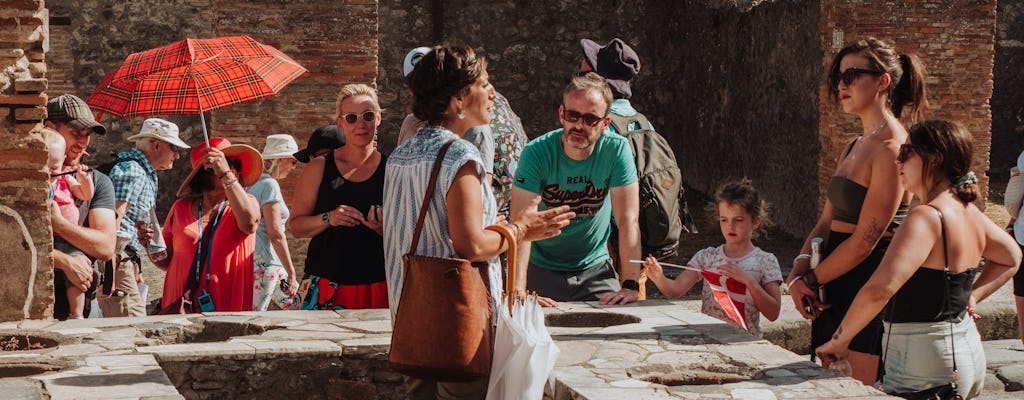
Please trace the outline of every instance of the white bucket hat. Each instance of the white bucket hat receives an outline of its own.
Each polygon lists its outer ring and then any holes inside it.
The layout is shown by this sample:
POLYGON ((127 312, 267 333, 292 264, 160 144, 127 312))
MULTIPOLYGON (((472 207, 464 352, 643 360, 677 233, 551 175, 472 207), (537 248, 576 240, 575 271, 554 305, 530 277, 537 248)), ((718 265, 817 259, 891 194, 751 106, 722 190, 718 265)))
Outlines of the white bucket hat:
POLYGON ((150 118, 145 120, 138 134, 128 137, 127 140, 132 141, 145 138, 154 138, 171 144, 181 148, 191 148, 179 138, 179 129, 177 125, 171 122, 157 118, 150 118))
POLYGON ((288 158, 294 158, 293 154, 299 151, 296 141, 291 135, 285 134, 275 134, 267 136, 265 147, 262 154, 263 159, 266 160, 288 158))

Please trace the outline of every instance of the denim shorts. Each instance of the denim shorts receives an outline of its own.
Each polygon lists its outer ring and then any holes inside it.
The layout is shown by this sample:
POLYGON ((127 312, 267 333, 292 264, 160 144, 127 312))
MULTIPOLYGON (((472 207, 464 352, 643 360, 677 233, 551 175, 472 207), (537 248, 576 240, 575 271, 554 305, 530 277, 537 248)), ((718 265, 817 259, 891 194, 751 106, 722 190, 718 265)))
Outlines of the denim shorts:
MULTIPOLYGON (((886 372, 882 380, 882 387, 886 393, 911 392, 948 384, 952 376, 953 360, 950 336, 951 323, 943 322, 903 323, 883 324, 886 330, 883 343, 888 342, 887 351, 883 350, 886 372)), ((986 372, 986 362, 981 340, 972 318, 965 314, 961 321, 952 323, 952 337, 955 343, 956 366, 959 372, 958 393, 965 398, 977 397, 981 392, 986 372)))

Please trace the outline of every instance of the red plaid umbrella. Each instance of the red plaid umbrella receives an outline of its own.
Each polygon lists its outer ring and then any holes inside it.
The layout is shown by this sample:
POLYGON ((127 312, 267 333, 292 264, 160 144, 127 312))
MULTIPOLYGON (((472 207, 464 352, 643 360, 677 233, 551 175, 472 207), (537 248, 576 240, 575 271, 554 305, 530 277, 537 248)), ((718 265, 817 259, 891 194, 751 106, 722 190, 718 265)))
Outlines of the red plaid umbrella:
POLYGON ((275 48, 260 43, 247 36, 208 39, 188 39, 162 47, 129 55, 121 66, 107 75, 87 101, 90 106, 100 111, 97 120, 105 112, 123 118, 164 114, 199 114, 236 104, 273 96, 307 70, 275 48))

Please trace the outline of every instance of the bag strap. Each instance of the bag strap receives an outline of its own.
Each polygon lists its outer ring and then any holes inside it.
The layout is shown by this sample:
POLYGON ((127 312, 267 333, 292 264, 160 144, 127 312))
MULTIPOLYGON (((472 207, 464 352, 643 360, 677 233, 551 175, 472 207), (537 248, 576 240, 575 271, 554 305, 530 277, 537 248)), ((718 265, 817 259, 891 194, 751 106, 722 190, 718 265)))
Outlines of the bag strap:
POLYGON ((439 153, 433 165, 432 171, 420 210, 409 252, 408 254, 414 254, 418 244, 422 229, 423 223, 429 209, 429 205, 434 192, 439 171, 447 152, 449 148, 457 139, 454 138, 449 140, 440 148, 439 153))
POLYGON ((515 300, 516 268, 516 262, 517 244, 516 237, 506 225, 490 225, 484 229, 494 231, 502 235, 507 242, 508 246, 506 251, 507 255, 507 269, 506 286, 505 291, 508 310, 511 315, 515 300))
MULTIPOLYGON (((944 311, 948 312, 952 311, 951 300, 951 293, 950 272, 948 254, 947 238, 943 214, 935 205, 927 204, 936 211, 940 220, 940 226, 944 255, 944 276, 946 296, 946 303, 944 311)), ((951 380, 951 384, 954 389, 957 387, 958 371, 956 364, 955 349, 955 339, 953 336, 953 324, 952 315, 948 319, 950 331, 950 339, 951 351, 953 358, 953 368, 951 380)))
MULTIPOLYGON (((946 302, 944 311, 951 310, 951 291, 950 287, 948 251, 947 239, 943 214, 938 208, 930 204, 926 204, 937 212, 940 222, 940 229, 942 240, 944 259, 944 276, 946 296, 946 302)), ((951 316, 948 320, 950 328, 950 339, 953 358, 953 367, 951 384, 954 389, 957 387, 958 373, 955 356, 955 340, 953 337, 953 322, 951 316)), ((882 357, 883 370, 880 378, 880 382, 884 382, 885 371, 884 367, 892 331, 892 323, 890 320, 885 346, 882 357)), ((889 314, 891 317, 894 307, 895 302, 893 299, 889 306, 889 314)))

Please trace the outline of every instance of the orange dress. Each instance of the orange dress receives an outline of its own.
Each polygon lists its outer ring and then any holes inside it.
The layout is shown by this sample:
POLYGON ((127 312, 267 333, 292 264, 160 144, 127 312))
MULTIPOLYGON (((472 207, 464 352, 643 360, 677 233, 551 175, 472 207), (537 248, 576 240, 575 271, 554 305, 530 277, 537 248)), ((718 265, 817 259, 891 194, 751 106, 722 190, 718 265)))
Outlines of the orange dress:
MULTIPOLYGON (((216 311, 253 311, 253 292, 255 235, 239 231, 232 208, 225 200, 224 212, 216 228, 211 248, 209 271, 210 275, 208 284, 205 271, 200 276, 199 294, 205 289, 209 291, 216 311)), ((200 232, 211 222, 212 217, 202 219, 202 227, 198 226, 198 219, 191 211, 194 203, 199 198, 184 198, 176 201, 166 219, 162 234, 166 243, 170 243, 172 248, 170 263, 166 274, 161 304, 165 308, 180 297, 184 291, 188 276, 192 269, 200 232)), ((255 209, 259 208, 256 198, 248 193, 246 197, 255 209)))

